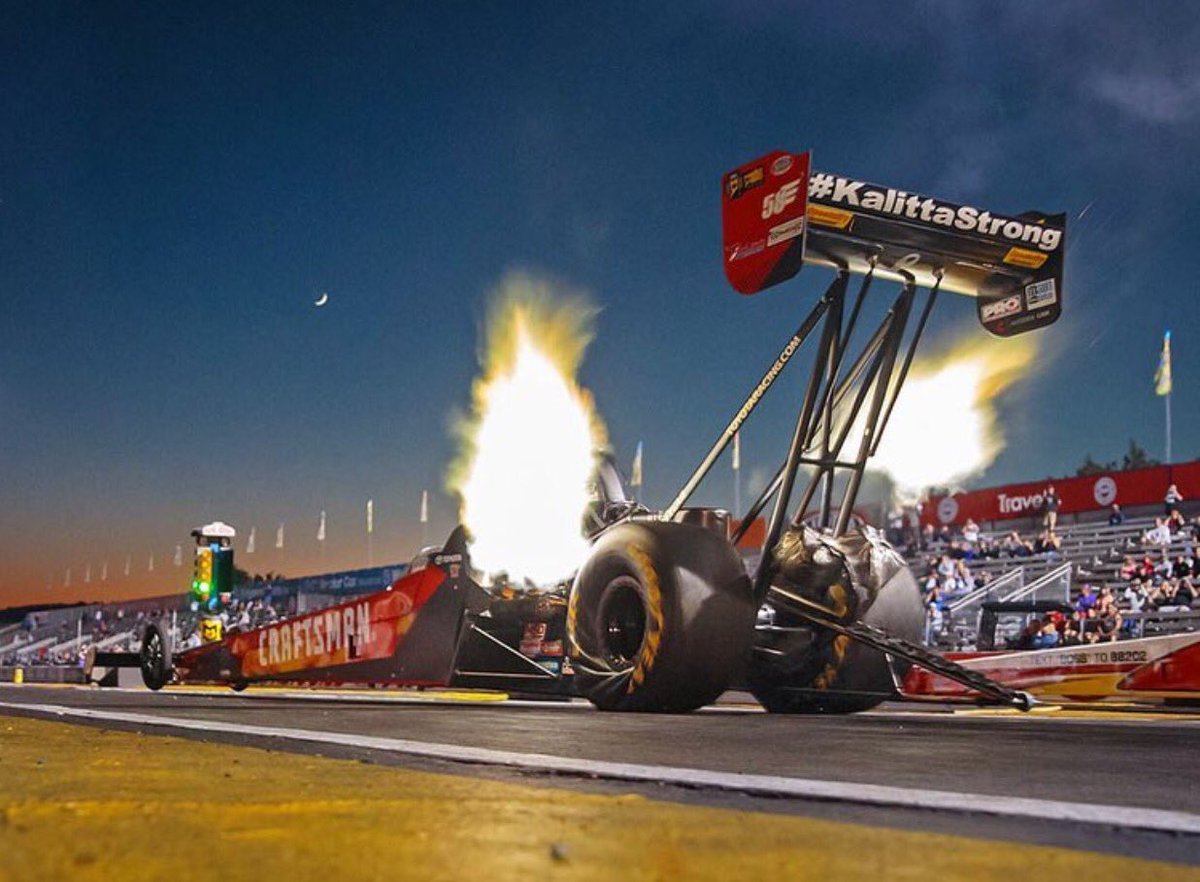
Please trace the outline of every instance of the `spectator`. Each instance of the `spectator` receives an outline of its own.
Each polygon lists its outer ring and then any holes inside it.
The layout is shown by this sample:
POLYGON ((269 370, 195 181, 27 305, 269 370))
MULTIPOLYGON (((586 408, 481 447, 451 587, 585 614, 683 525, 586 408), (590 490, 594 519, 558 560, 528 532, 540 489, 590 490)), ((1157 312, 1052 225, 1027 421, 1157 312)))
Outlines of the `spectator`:
POLYGON ((1109 604, 1100 614, 1097 620, 1097 630, 1100 640, 1108 642, 1117 640, 1122 624, 1122 617, 1115 604, 1109 604))
POLYGON ((1119 576, 1122 581, 1128 582, 1134 579, 1138 576, 1139 570, 1138 564, 1134 561, 1130 555, 1125 555, 1124 560, 1119 570, 1119 576))
POLYGON ((1171 565, 1169 575, 1174 578, 1181 579, 1191 576, 1194 572, 1194 559, 1186 555, 1181 553, 1171 565))
POLYGON ((888 515, 888 519, 887 540, 897 548, 903 547, 905 543, 904 520, 904 514, 902 509, 894 509, 888 515))
POLYGON ((1073 611, 1070 617, 1065 622, 1062 634, 1061 645, 1068 646, 1072 646, 1079 645, 1082 641, 1082 615, 1077 611, 1073 611))
POLYGON ((1142 544, 1147 545, 1166 547, 1171 543, 1171 534, 1164 518, 1158 516, 1155 520, 1155 526, 1146 531, 1142 538, 1142 544))
POLYGON ((1173 536, 1177 535, 1182 536, 1187 532, 1187 523, 1181 513, 1177 509, 1168 515, 1166 520, 1168 528, 1173 536))
POLYGON ((1145 584, 1141 579, 1137 579, 1127 584, 1122 595, 1129 611, 1134 613, 1141 612, 1145 607, 1149 600, 1149 594, 1145 584))
POLYGON ((1193 541, 1200 533, 1200 515, 1186 521, 1180 532, 1188 541, 1193 541))
POLYGON ((925 599, 927 622, 926 642, 931 642, 932 635, 938 633, 943 629, 944 617, 943 611, 944 601, 935 580, 933 587, 928 593, 925 599))
POLYGON ((955 578, 960 590, 970 593, 975 587, 975 581, 969 568, 964 561, 960 560, 956 563, 955 574, 955 578))
POLYGON ((1038 618, 1032 618, 1025 626, 1018 638, 1014 648, 1021 650, 1027 650, 1033 648, 1034 642, 1041 633, 1042 623, 1038 618))
POLYGON ((1079 595, 1076 600, 1075 607, 1080 613, 1085 614, 1094 608, 1098 599, 1094 593, 1092 585, 1086 582, 1081 588, 1079 595))
POLYGON ((962 534, 965 541, 973 544, 979 542, 980 534, 979 526, 969 517, 963 527, 962 534))
POLYGON ((906 544, 919 550, 921 545, 921 539, 920 516, 921 507, 919 503, 917 505, 907 506, 904 510, 906 530, 906 544))
POLYGON ((1044 519, 1043 523, 1048 532, 1053 532, 1056 528, 1058 511, 1060 506, 1060 500, 1053 485, 1049 485, 1044 492, 1043 497, 1043 501, 1044 519))
POLYGON ((945 585, 955 574, 956 566, 949 554, 943 554, 937 566, 937 573, 942 584, 945 585))
POLYGON ((1151 557, 1147 554, 1138 566, 1138 575, 1144 579, 1152 579, 1155 574, 1156 567, 1151 557))
POLYGON ((1108 522, 1109 526, 1121 526, 1125 521, 1125 516, 1121 509, 1119 504, 1114 502, 1111 506, 1108 522))
POLYGON ((1183 502, 1184 498, 1178 490, 1177 485, 1173 483, 1170 484, 1164 497, 1164 513, 1167 518, 1178 513, 1178 505, 1183 502))
POLYGON ((1052 557, 1056 557, 1060 555, 1061 551, 1061 539, 1051 530, 1047 530, 1040 534, 1033 547, 1034 553, 1045 553, 1052 557))
POLYGON ((1053 620, 1049 617, 1040 623, 1040 627, 1036 634, 1032 637, 1031 647, 1035 649, 1040 649, 1051 648, 1058 645, 1060 641, 1060 636, 1053 620))

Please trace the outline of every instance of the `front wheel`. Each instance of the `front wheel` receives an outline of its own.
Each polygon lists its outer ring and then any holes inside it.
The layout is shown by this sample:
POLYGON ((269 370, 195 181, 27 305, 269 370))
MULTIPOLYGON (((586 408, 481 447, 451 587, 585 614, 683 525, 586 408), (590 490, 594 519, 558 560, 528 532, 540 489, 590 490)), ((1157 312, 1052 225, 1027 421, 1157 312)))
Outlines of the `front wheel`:
POLYGON ((574 581, 568 612, 568 627, 576 682, 585 696, 601 710, 656 712, 687 712, 713 702, 742 674, 752 644, 755 613, 750 582, 735 548, 718 533, 693 525, 653 521, 621 523, 601 536, 574 581))
POLYGON ((156 691, 170 683, 174 675, 169 634, 159 621, 152 621, 146 626, 139 655, 139 664, 144 684, 150 689, 156 691))

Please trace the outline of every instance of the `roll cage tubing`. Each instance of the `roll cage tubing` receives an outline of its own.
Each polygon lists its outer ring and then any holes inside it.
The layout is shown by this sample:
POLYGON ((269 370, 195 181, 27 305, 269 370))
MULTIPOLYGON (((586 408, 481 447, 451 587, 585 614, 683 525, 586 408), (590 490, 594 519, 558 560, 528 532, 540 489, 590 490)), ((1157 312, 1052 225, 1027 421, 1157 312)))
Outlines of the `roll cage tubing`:
POLYGON ((819 491, 818 525, 838 536, 846 532, 869 458, 875 455, 939 293, 942 273, 936 274, 902 358, 901 352, 918 291, 914 279, 908 275, 890 306, 847 369, 843 371, 866 296, 874 280, 874 265, 861 280, 847 319, 844 313, 850 272, 843 266, 742 404, 672 502, 659 516, 664 520, 673 520, 798 350, 821 324, 821 333, 785 461, 745 513, 731 540, 736 544, 767 505, 774 499, 754 580, 755 601, 761 603, 767 594, 774 565, 774 550, 783 532, 800 467, 813 468, 790 523, 798 525, 819 491), (862 435, 853 458, 843 458, 842 451, 863 408, 867 406, 862 435), (834 479, 840 472, 849 476, 834 519, 834 479))

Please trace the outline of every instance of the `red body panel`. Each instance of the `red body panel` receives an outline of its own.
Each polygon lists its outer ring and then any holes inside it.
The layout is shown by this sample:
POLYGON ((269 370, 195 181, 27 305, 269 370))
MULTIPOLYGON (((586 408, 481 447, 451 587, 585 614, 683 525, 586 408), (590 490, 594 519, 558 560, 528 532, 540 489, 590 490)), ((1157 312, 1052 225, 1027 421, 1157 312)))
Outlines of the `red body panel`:
POLYGON ((731 285, 742 294, 752 294, 793 277, 802 266, 807 227, 806 213, 810 164, 810 153, 792 154, 785 151, 776 151, 726 174, 723 179, 722 210, 725 273, 731 285))
MULTIPOLYGON (((950 653, 948 657, 1009 687, 1028 691, 1036 696, 1070 700, 1090 700, 1115 697, 1136 698, 1200 697, 1200 634, 1179 634, 1107 643, 1014 652, 950 653)), ((914 666, 904 679, 902 691, 905 695, 933 697, 967 697, 973 694, 969 688, 914 666)))
MULTIPOLYGON (((396 581, 389 589, 249 631, 229 635, 225 640, 180 652, 175 659, 176 674, 184 681, 276 680, 307 681, 314 678, 329 681, 328 671, 342 669, 351 675, 333 678, 341 682, 354 680, 353 666, 361 666, 364 682, 392 678, 379 676, 379 664, 395 658, 423 608, 447 579, 443 569, 429 565, 396 581)), ((413 678, 413 685, 430 685, 427 679, 413 678)))

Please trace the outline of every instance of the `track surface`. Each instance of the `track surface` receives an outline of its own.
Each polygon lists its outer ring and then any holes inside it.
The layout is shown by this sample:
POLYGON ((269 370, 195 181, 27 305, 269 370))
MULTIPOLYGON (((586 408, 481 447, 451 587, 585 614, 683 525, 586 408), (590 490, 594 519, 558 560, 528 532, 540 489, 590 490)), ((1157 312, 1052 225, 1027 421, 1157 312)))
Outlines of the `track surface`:
MULTIPOLYGON (((1200 721, 1195 716, 1104 713, 1096 716, 1050 713, 1027 716, 987 713, 931 713, 900 710, 847 717, 782 717, 729 707, 691 715, 659 716, 604 714, 578 704, 408 702, 360 695, 354 701, 314 695, 303 701, 272 692, 193 694, 26 687, 0 689, 0 703, 50 705, 185 719, 390 738, 601 761, 945 791, 962 794, 1095 803, 1116 807, 1110 826, 1059 824, 963 813, 805 804, 803 800, 736 799, 728 794, 677 793, 644 785, 623 784, 617 789, 653 793, 678 800, 852 819, 908 828, 934 829, 1200 863, 1200 836, 1156 834, 1123 829, 1120 809, 1156 809, 1200 815, 1200 721)), ((338 754, 321 746, 280 744, 279 749, 338 754)), ((213 739, 237 741, 238 737, 213 733, 213 739)))

